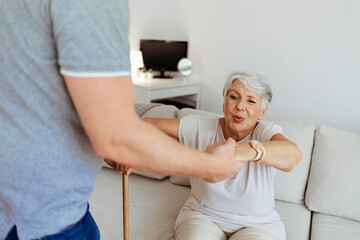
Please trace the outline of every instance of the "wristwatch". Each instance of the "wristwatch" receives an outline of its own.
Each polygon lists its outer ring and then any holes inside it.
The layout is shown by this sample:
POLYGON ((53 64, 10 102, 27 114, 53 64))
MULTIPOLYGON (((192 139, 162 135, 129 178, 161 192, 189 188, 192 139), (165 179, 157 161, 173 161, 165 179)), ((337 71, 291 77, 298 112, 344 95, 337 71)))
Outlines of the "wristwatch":
POLYGON ((251 160, 254 162, 260 162, 264 159, 265 155, 265 149, 261 143, 259 141, 255 140, 252 140, 249 142, 251 147, 257 152, 257 154, 255 158, 255 159, 251 160))

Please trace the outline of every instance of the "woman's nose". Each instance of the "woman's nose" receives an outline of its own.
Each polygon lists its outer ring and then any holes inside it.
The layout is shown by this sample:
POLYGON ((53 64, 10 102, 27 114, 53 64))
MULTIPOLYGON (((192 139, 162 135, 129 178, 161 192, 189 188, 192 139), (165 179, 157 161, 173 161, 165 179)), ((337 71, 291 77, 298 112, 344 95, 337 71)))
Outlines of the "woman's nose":
POLYGON ((243 111, 245 108, 244 102, 241 100, 237 103, 236 108, 238 111, 243 111))

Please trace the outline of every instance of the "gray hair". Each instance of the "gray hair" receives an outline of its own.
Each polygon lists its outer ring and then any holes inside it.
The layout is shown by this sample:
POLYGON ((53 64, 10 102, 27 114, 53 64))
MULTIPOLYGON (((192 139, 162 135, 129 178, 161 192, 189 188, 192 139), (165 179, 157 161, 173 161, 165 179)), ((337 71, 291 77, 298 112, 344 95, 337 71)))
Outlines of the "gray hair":
POLYGON ((256 93, 261 97, 262 103, 262 109, 264 110, 270 103, 272 99, 272 92, 270 84, 268 83, 262 75, 258 73, 240 72, 234 72, 228 76, 223 89, 223 95, 224 99, 226 98, 227 94, 233 83, 237 79, 244 83, 245 86, 252 91, 256 93))

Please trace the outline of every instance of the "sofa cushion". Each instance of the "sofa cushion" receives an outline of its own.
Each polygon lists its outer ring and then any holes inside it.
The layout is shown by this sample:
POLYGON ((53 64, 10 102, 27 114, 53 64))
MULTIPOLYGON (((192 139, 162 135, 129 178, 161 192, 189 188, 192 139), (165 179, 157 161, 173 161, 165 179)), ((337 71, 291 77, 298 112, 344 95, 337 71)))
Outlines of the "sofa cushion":
POLYGON ((190 186, 190 178, 185 176, 170 176, 170 182, 177 185, 186 186, 190 186))
POLYGON ((360 235, 360 222, 355 221, 339 217, 318 213, 314 213, 312 219, 311 236, 311 240, 345 240, 343 239, 350 240, 358 240, 360 235))
POLYGON ((286 234, 288 239, 295 240, 308 240, 310 235, 311 215, 311 211, 307 209, 305 205, 303 204, 292 203, 283 201, 275 200, 275 208, 280 215, 282 220, 285 225, 286 234))
POLYGON ((122 209, 122 176, 114 170, 107 168, 102 168, 99 173, 96 179, 94 186, 94 190, 92 194, 89 199, 89 209, 100 230, 101 239, 122 239, 123 233, 122 227, 123 223, 122 218, 122 209))
POLYGON ((172 105, 162 105, 151 108, 147 111, 142 115, 141 114, 141 118, 147 117, 152 118, 176 118, 178 114, 179 110, 179 109, 172 105))
MULTIPOLYGON (((168 179, 160 181, 133 174, 129 175, 129 227, 130 239, 149 240, 175 239, 174 234, 174 227, 178 212, 190 195, 190 188, 178 186, 170 183, 168 179)), ((111 169, 103 168, 95 182, 94 191, 89 200, 91 213, 98 225, 101 235, 101 239, 122 239, 123 226, 122 217, 122 179, 121 175, 111 169)))
POLYGON ((304 203, 304 198, 310 165, 313 143, 315 127, 313 123, 308 121, 276 121, 274 123, 282 127, 285 136, 290 140, 296 143, 300 149, 303 155, 303 158, 291 172, 277 171, 275 178, 275 199, 296 203, 304 203))
POLYGON ((158 103, 154 103, 146 104, 138 103, 134 105, 135 109, 136 112, 139 117, 140 117, 146 112, 152 108, 162 105, 163 104, 158 103))
MULTIPOLYGON (((143 239, 152 240, 167 239, 169 240, 174 239, 174 225, 179 211, 190 195, 190 188, 178 186, 170 183, 168 179, 160 181, 147 178, 137 175, 131 174, 129 177, 129 217, 130 239, 143 239)), ((111 169, 103 168, 95 182, 94 191, 89 200, 91 213, 98 225, 101 233, 101 239, 122 239, 122 179, 121 175, 111 169)), ((288 240, 302 240, 309 239, 310 223, 311 212, 302 204, 297 204, 276 200, 275 207, 285 225, 288 240)))
POLYGON ((316 212, 344 217, 354 220, 360 221, 360 193, 359 189, 360 177, 360 160, 359 156, 360 142, 360 135, 328 127, 319 127, 316 131, 312 162, 305 201, 308 208, 316 212))

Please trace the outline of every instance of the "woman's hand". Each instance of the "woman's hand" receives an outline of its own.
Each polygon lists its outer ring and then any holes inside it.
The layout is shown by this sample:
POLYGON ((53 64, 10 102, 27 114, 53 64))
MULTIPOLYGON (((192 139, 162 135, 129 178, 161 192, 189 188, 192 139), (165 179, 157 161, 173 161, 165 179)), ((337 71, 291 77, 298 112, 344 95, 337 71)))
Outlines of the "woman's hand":
POLYGON ((107 164, 113 168, 121 174, 130 175, 130 174, 135 172, 136 170, 133 168, 129 168, 126 166, 120 164, 112 160, 108 159, 104 159, 104 160, 107 164))

